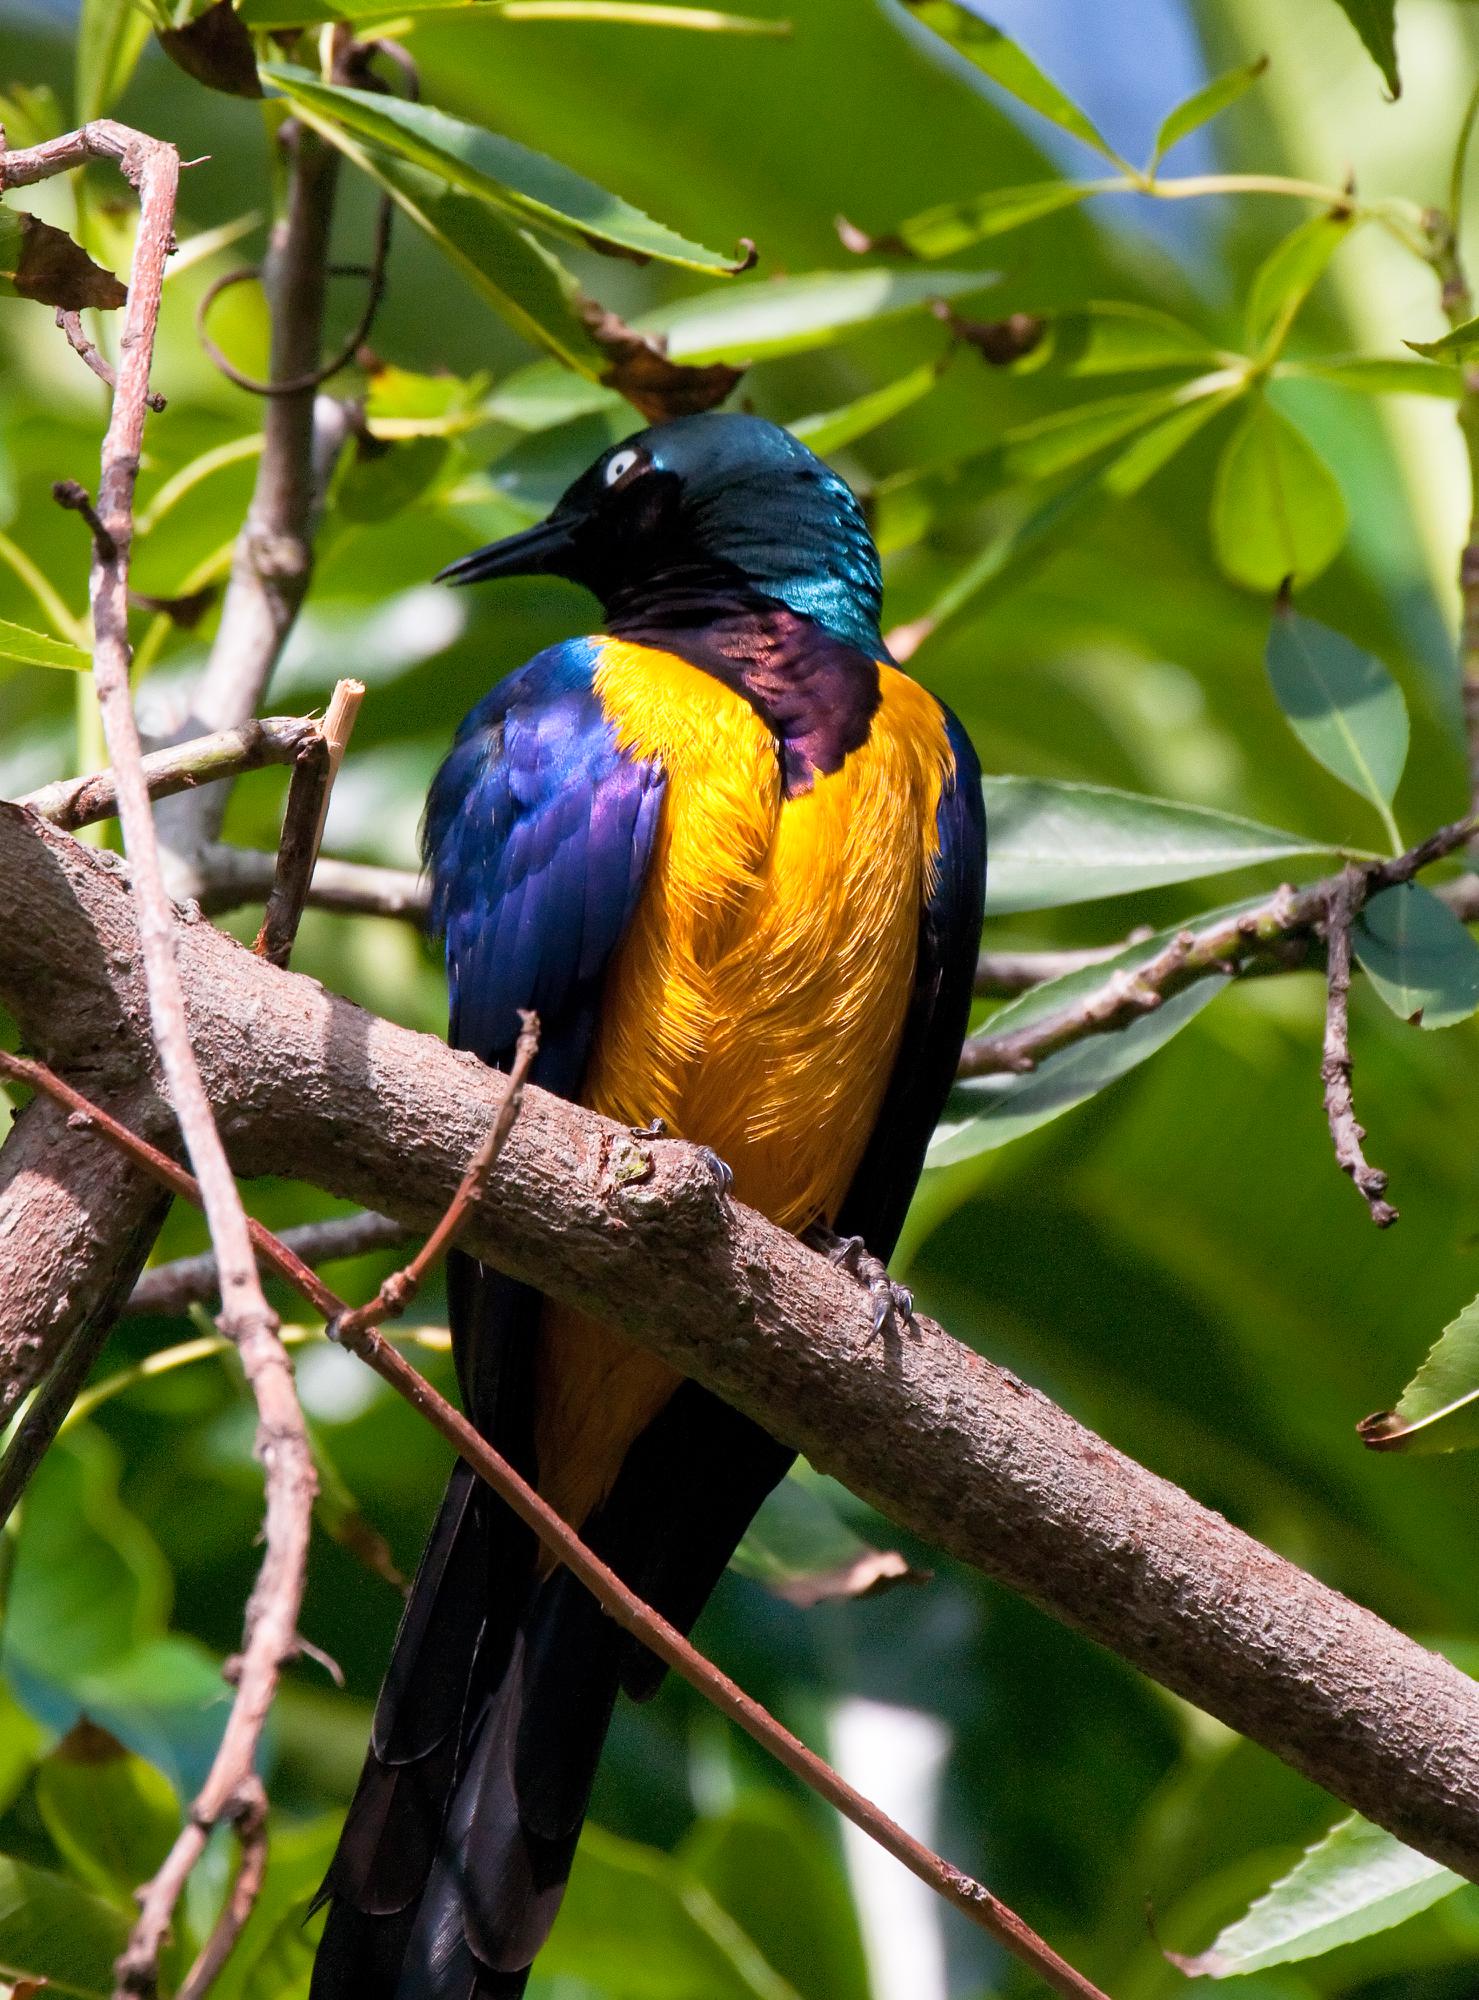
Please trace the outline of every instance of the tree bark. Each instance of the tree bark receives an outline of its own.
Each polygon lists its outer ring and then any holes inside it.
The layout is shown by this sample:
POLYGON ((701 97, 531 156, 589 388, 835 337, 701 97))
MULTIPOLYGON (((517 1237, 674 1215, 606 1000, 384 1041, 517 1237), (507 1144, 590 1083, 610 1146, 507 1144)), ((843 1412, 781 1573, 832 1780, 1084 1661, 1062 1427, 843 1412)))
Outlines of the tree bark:
MULTIPOLYGON (((1409 1844, 1479 1880, 1479 1684, 1122 1455, 1031 1388, 924 1321, 913 1339, 872 1338, 868 1298, 848 1278, 754 1213, 721 1198, 701 1155, 683 1143, 647 1139, 533 1089, 463 1240, 488 1261, 606 1319, 756 1417, 898 1522, 1009 1585, 1274 1753, 1409 1844)), ((507 1086, 470 1056, 375 1018, 305 978, 270 968, 204 922, 180 923, 177 945, 202 1070, 238 1169, 296 1176, 425 1228, 445 1207, 507 1086)), ((39 1054, 88 1089, 138 1092, 151 1077, 147 1018, 129 900, 107 859, 13 808, 0 806, 0 991, 39 1054)), ((40 1248, 41 1212, 30 1239, 0 1238, 0 1299, 40 1248)), ((118 1248, 99 1233, 88 1246, 93 1263, 112 1269, 118 1248)))

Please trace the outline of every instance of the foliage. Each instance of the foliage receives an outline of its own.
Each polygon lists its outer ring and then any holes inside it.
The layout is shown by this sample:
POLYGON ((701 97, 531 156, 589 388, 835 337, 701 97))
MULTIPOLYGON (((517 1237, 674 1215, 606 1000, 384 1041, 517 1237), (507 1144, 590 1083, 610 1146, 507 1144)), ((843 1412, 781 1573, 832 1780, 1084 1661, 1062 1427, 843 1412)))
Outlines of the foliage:
MULTIPOLYGON (((369 431, 330 491, 312 592, 270 705, 306 708, 350 665, 372 689, 328 825, 331 852, 410 866, 423 791, 456 719, 499 673, 588 618, 588 605, 553 583, 450 599, 425 580, 467 547, 537 516, 598 448, 635 426, 618 355, 628 334, 676 369, 745 369, 738 396, 811 438, 863 492, 884 552, 897 647, 963 717, 990 772, 995 850, 988 948, 1130 943, 1108 971, 1140 964, 1188 923, 1464 811, 1452 578, 1468 500, 1455 410, 1472 333, 1446 334, 1424 206, 1444 198, 1479 26, 1448 0, 1399 19, 1408 92, 1398 105, 1393 5, 1341 0, 1380 76, 1336 8, 1165 0, 1162 37, 1132 2, 1024 11, 1026 48, 964 6, 807 0, 786 36, 690 10, 535 4, 334 8, 400 39, 421 67, 423 106, 324 82, 318 69, 317 0, 244 0, 233 20, 269 90, 256 104, 168 61, 126 0, 83 0, 83 33, 45 12, 8 27, 2 117, 13 146, 113 112, 211 158, 186 174, 141 494, 136 590, 169 601, 220 585, 251 482, 262 411, 205 362, 191 320, 206 283, 259 249, 276 194, 266 141, 292 103, 342 156, 338 257, 357 257, 382 190, 398 211, 387 298, 358 371, 369 431), (1073 19, 1085 88, 1052 80, 1060 56, 1037 17, 1073 19), (1294 179, 1305 194, 1238 191, 1234 174, 1294 179)), ((1320 1110, 1318 977, 1201 982, 1129 1027, 958 1092, 909 1224, 907 1274, 926 1306, 1146 1462, 1408 1628, 1462 1639, 1479 1619, 1472 1455, 1400 1464, 1359 1449, 1354 1418, 1396 1394, 1445 1320, 1450 1330, 1396 1410, 1416 1449, 1473 1444, 1479 1356, 1473 1328, 1475 943, 1424 886, 1389 891, 1362 918, 1353 1013, 1359 1110, 1404 1214, 1380 1239, 1330 1161, 1320 1110)), ((930 1799, 942 1842, 1123 2000, 1158 2000, 1182 1980, 1156 1946, 1235 1953, 1257 2000, 1459 2000, 1473 1990, 1479 1899, 1336 1811, 1308 1785, 984 1582, 905 1545, 921 1587, 799 1609, 764 1586, 858 1564, 900 1538, 845 1495, 808 1481, 762 1524, 698 1635, 738 1678, 821 1746, 853 1698, 930 1715, 949 1748, 930 1799)), ((78 1996, 104 1991, 136 1874, 202 1774, 222 1712, 218 1663, 236 1647, 260 1510, 249 1415, 235 1362, 166 1321, 124 1321, 100 1370, 121 1382, 64 1435, 28 1494, 8 1566, 0 1719, 0 1963, 78 1996), (107 1785, 78 1813, 77 1764, 89 1746, 107 1785)), ((910 2000, 975 1999, 1025 1990, 972 1931, 899 1893, 859 1911, 853 1863, 829 1818, 680 1686, 621 1714, 537 2000, 886 1999, 877 1936, 893 1924, 916 1953, 910 2000)), ((343 1355, 303 1346, 301 1383, 329 1480, 304 1628, 345 1670, 342 1693, 308 1660, 291 1670, 269 1746, 274 1840, 265 1893, 218 1992, 248 2000, 306 1992, 305 1912, 352 1781, 399 1601, 445 1470, 441 1449, 343 1355)), ((0 792, 100 761, 84 685, 64 673, 85 646, 85 531, 49 500, 53 480, 94 476, 105 400, 37 304, 6 298, 0 450, 0 792)), ((444 1005, 434 961, 403 926, 311 915, 295 963, 385 1014, 436 1030, 444 1005)), ((15 197, 111 273, 127 268, 128 224, 101 169, 15 197)), ((211 631, 140 612, 138 698, 165 721, 211 631)), ((215 304, 211 331, 242 369, 264 372, 265 314, 255 289, 236 285, 215 304)), ((270 846, 283 784, 262 774, 236 788, 227 836, 270 846)), ((1104 977, 1104 966, 1038 987, 995 1014, 1002 1029, 1051 1013, 1104 977)), ((210 1925, 226 1849, 196 1883, 168 1980, 210 1925)), ((313 1190, 264 1182, 251 1202, 275 1227, 326 1212, 313 1190)), ((149 7, 177 59, 203 8, 149 7)), ((196 1220, 173 1216, 158 1254, 199 1247, 196 1220)), ((857 1782, 887 1787, 888 1731, 857 1782)), ((371 1259, 339 1278, 357 1296, 380 1275, 371 1259)))

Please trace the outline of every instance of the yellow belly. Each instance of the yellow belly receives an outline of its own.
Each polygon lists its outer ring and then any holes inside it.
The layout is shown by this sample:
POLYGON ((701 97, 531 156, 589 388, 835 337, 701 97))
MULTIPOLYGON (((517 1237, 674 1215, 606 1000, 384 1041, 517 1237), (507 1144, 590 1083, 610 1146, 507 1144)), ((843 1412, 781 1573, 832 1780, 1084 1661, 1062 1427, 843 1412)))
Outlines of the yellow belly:
MULTIPOLYGON (((833 1219, 860 1162, 885 1092, 912 987, 921 906, 937 854, 936 814, 950 755, 940 706, 902 672, 881 667, 881 702, 866 743, 804 793, 786 798, 772 734, 744 697, 677 657, 607 639, 594 679, 624 751, 661 762, 667 783, 645 887, 632 923, 610 966, 582 1101, 634 1127, 660 1117, 674 1134, 711 1146, 734 1172, 735 1196, 790 1230, 833 1219)), ((541 1343, 537 1436, 542 1488, 568 1520, 580 1522, 605 1493, 630 1442, 670 1394, 677 1377, 620 1335, 561 1308, 548 1307, 541 1343)))

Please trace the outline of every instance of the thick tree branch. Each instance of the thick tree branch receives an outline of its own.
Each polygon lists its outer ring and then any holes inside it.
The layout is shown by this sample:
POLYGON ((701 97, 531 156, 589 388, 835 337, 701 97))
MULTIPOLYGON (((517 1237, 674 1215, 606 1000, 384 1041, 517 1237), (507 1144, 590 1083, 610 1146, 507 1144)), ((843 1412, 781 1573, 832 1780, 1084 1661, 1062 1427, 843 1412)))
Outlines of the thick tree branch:
MULTIPOLYGON (((923 1321, 915 1340, 874 1341, 867 1300, 847 1277, 750 1212, 718 1199, 709 1171, 686 1145, 643 1140, 585 1111, 531 1090, 493 1182, 466 1225, 467 1249, 614 1324, 751 1414, 921 1537, 998 1578, 1278 1755, 1411 1845, 1479 1880, 1479 1685, 1111 1448, 1026 1385, 923 1321)), ((427 1228, 445 1208, 507 1085, 469 1056, 375 1018, 304 979, 272 969, 207 925, 180 923, 177 942, 205 1073, 240 1170, 293 1174, 427 1228)), ((136 929, 117 875, 92 851, 12 808, 0 806, 0 992, 41 1054, 62 1070, 89 1063, 92 1091, 129 1089, 149 1073, 148 1021, 134 968, 136 929), (73 1023, 113 1013, 101 1064, 73 1023)), ((0 1241, 0 1297, 10 1265, 35 1248, 0 1241)))

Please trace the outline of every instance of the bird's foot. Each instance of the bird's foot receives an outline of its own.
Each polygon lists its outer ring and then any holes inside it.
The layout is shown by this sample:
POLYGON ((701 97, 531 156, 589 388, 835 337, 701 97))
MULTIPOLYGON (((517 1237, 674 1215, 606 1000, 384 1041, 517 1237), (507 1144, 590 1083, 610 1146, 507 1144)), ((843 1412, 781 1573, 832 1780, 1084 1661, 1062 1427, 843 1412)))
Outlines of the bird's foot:
POLYGON ((869 1292, 872 1306, 874 1336, 917 1331, 911 1290, 892 1280, 883 1261, 868 1251, 861 1236, 842 1237, 819 1223, 803 1232, 802 1241, 850 1275, 869 1292))
MULTIPOLYGON (((712 1149, 698 1144, 694 1149, 713 1179, 721 1199, 729 1195, 733 1185, 733 1173, 725 1161, 712 1149)), ((646 1126, 628 1128, 634 1138, 652 1141, 678 1139, 678 1135, 671 1133, 662 1117, 653 1117, 646 1126)))

